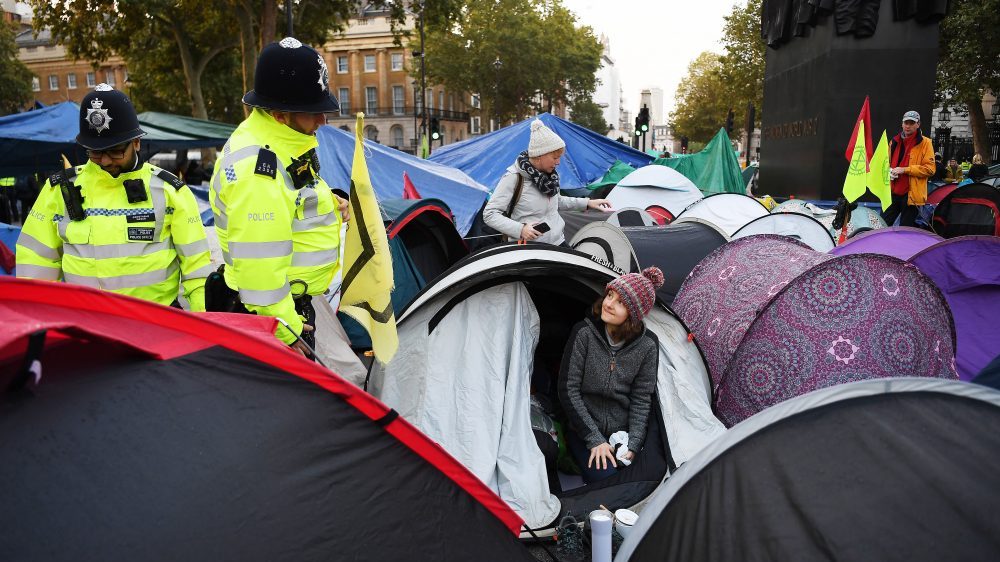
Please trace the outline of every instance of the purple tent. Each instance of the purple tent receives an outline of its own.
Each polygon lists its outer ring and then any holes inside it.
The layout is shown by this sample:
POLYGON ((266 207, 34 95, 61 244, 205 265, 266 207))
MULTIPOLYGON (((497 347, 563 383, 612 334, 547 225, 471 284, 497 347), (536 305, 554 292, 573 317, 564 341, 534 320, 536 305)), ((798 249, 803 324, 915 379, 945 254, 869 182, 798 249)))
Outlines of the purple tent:
POLYGON ((910 261, 935 282, 946 298, 954 316, 957 334, 957 344, 956 362, 959 375, 962 380, 972 380, 1000 351, 1000 325, 997 321, 1000 316, 1000 238, 991 236, 963 236, 939 243, 913 256, 910 261))
POLYGON ((838 257, 817 253, 791 239, 763 234, 735 240, 714 251, 693 270, 674 301, 674 309, 691 329, 707 357, 715 393, 715 412, 728 427, 772 405, 810 391, 849 381, 900 376, 957 378, 954 365, 955 331, 947 302, 935 285, 911 265, 890 256, 867 254, 838 257))
POLYGON ((891 227, 862 233, 830 251, 830 254, 838 256, 865 253, 872 253, 892 256, 902 260, 908 260, 917 253, 942 241, 940 236, 925 230, 909 227, 891 227))

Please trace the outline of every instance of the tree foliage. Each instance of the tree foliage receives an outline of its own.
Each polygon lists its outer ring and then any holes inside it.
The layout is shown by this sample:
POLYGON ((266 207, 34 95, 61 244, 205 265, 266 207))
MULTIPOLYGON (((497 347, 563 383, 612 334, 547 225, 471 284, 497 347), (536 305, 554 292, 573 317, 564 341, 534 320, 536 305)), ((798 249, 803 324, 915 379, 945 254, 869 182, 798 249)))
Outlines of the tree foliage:
POLYGON ((602 135, 607 134, 610 129, 609 124, 605 119, 603 111, 600 106, 589 98, 581 98, 574 101, 570 106, 570 121, 587 128, 602 135))
POLYGON ((766 45, 761 36, 761 20, 762 0, 749 0, 745 6, 735 5, 730 15, 726 15, 722 41, 724 53, 720 59, 720 76, 725 88, 726 96, 735 112, 734 127, 734 135, 741 132, 745 134, 748 103, 753 103, 756 109, 754 127, 760 124, 763 95, 766 45))
POLYGON ((687 74, 677 87, 675 109, 670 118, 669 124, 672 128, 676 137, 687 136, 691 141, 708 142, 724 124, 728 112, 731 105, 724 96, 725 89, 720 74, 721 66, 720 55, 707 51, 702 53, 689 65, 687 74))
POLYGON ((3 78, 0 82, 0 115, 4 115, 18 112, 31 102, 33 96, 31 85, 33 74, 18 58, 15 41, 16 29, 13 25, 0 22, 0 74, 3 78))
POLYGON ((703 142, 710 140, 725 123, 729 109, 734 110, 734 127, 729 137, 737 138, 745 134, 748 105, 751 101, 756 107, 755 126, 759 125, 763 95, 765 51, 766 46, 760 35, 761 0, 748 0, 744 6, 734 5, 731 13, 724 18, 723 39, 724 55, 708 52, 702 53, 689 67, 687 76, 681 82, 675 95, 675 109, 670 121, 676 135, 703 142))
MULTIPOLYGON (((284 35, 286 16, 283 2, 276 0, 220 0, 209 2, 198 0, 31 0, 36 29, 51 28, 54 39, 65 46, 72 57, 97 63, 117 54, 123 57, 130 70, 130 80, 134 82, 140 107, 178 111, 182 105, 192 116, 232 119, 243 91, 252 88, 254 67, 260 48, 284 35)), ((302 42, 318 47, 343 26, 347 18, 369 3, 358 0, 295 0, 292 10, 294 34, 302 42)), ((378 4, 391 8, 395 17, 403 18, 405 0, 383 0, 378 4)), ((455 14, 455 0, 447 0, 431 14, 455 14)))
POLYGON ((937 99, 969 114, 975 150, 986 159, 990 158, 988 133, 985 114, 982 107, 982 100, 986 91, 1000 94, 1000 8, 1000 0, 952 0, 950 13, 941 21, 937 75, 937 99))
MULTIPOLYGON (((503 121, 521 118, 535 111, 549 111, 556 104, 568 104, 575 99, 589 98, 596 87, 596 72, 600 65, 601 47, 590 27, 575 27, 575 16, 557 0, 490 0, 467 3, 459 22, 442 26, 428 24, 426 30, 426 72, 429 83, 442 84, 453 90, 479 93, 487 116, 499 115, 503 121), (502 63, 498 70, 494 63, 498 58, 502 63)), ((414 36, 413 49, 420 50, 419 36, 414 36)), ((419 77, 419 67, 412 70, 419 77)))

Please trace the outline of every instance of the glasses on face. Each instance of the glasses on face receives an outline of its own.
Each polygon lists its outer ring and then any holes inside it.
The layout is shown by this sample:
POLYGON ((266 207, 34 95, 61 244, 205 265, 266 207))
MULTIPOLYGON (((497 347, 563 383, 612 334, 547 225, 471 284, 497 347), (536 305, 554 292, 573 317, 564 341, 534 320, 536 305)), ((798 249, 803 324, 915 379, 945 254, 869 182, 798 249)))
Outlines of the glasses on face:
POLYGON ((130 143, 129 142, 103 150, 91 150, 89 149, 86 151, 88 156, 91 160, 100 161, 106 154, 111 160, 120 159, 124 157, 130 143))

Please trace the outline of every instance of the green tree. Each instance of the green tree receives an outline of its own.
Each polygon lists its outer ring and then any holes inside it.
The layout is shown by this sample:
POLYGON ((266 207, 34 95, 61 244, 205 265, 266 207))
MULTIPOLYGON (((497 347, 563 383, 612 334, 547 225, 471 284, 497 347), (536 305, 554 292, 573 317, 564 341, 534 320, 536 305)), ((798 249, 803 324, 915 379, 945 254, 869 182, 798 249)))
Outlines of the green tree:
POLYGON ((725 97, 735 111, 734 128, 731 138, 745 133, 748 103, 753 103, 756 109, 755 126, 759 126, 763 96, 765 57, 766 45, 761 36, 761 0, 748 0, 745 6, 734 5, 731 13, 725 17, 722 41, 724 53, 720 58, 720 77, 725 89, 725 97))
POLYGON ((973 135, 974 150, 986 160, 990 159, 989 136, 982 100, 986 91, 1000 94, 1000 4, 1000 0, 954 0, 951 4, 951 12, 941 21, 937 75, 937 100, 954 105, 958 110, 968 112, 973 135))
POLYGON ((0 115, 4 115, 18 112, 31 102, 33 95, 31 87, 33 74, 17 57, 17 48, 15 43, 16 29, 12 24, 0 23, 0 76, 4 76, 0 83, 0 115))
MULTIPOLYGON (((556 104, 567 104, 572 100, 590 97, 596 85, 595 74, 600 64, 600 44, 589 27, 576 27, 574 15, 557 0, 492 0, 488 2, 468 2, 459 22, 445 25, 427 25, 425 59, 428 82, 442 84, 453 90, 480 93, 484 116, 500 115, 502 121, 521 118, 535 111, 550 110, 556 104), (498 58, 502 64, 498 70, 494 63, 498 58)), ((413 49, 422 50, 418 36, 413 36, 413 49)), ((419 66, 412 71, 419 77, 419 66)))
POLYGON ((692 141, 707 143, 724 124, 728 112, 731 105, 725 97, 726 90, 720 75, 721 66, 720 55, 707 51, 702 53, 689 65, 687 74, 678 86, 675 96, 675 109, 668 122, 676 137, 686 136, 692 141))
POLYGON ((580 98, 570 104, 570 121, 603 135, 607 134, 610 129, 609 125, 604 117, 603 111, 600 106, 588 98, 580 98))

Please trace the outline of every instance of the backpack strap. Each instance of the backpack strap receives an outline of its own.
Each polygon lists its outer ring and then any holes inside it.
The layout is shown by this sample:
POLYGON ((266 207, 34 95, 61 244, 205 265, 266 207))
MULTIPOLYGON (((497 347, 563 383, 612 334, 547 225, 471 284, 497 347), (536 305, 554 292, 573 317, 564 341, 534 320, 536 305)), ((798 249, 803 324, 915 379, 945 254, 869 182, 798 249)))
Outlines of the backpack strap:
POLYGON ((511 200, 505 213, 504 214, 507 218, 511 217, 523 190, 523 182, 524 184, 523 176, 518 172, 516 172, 517 176, 517 184, 511 200))

